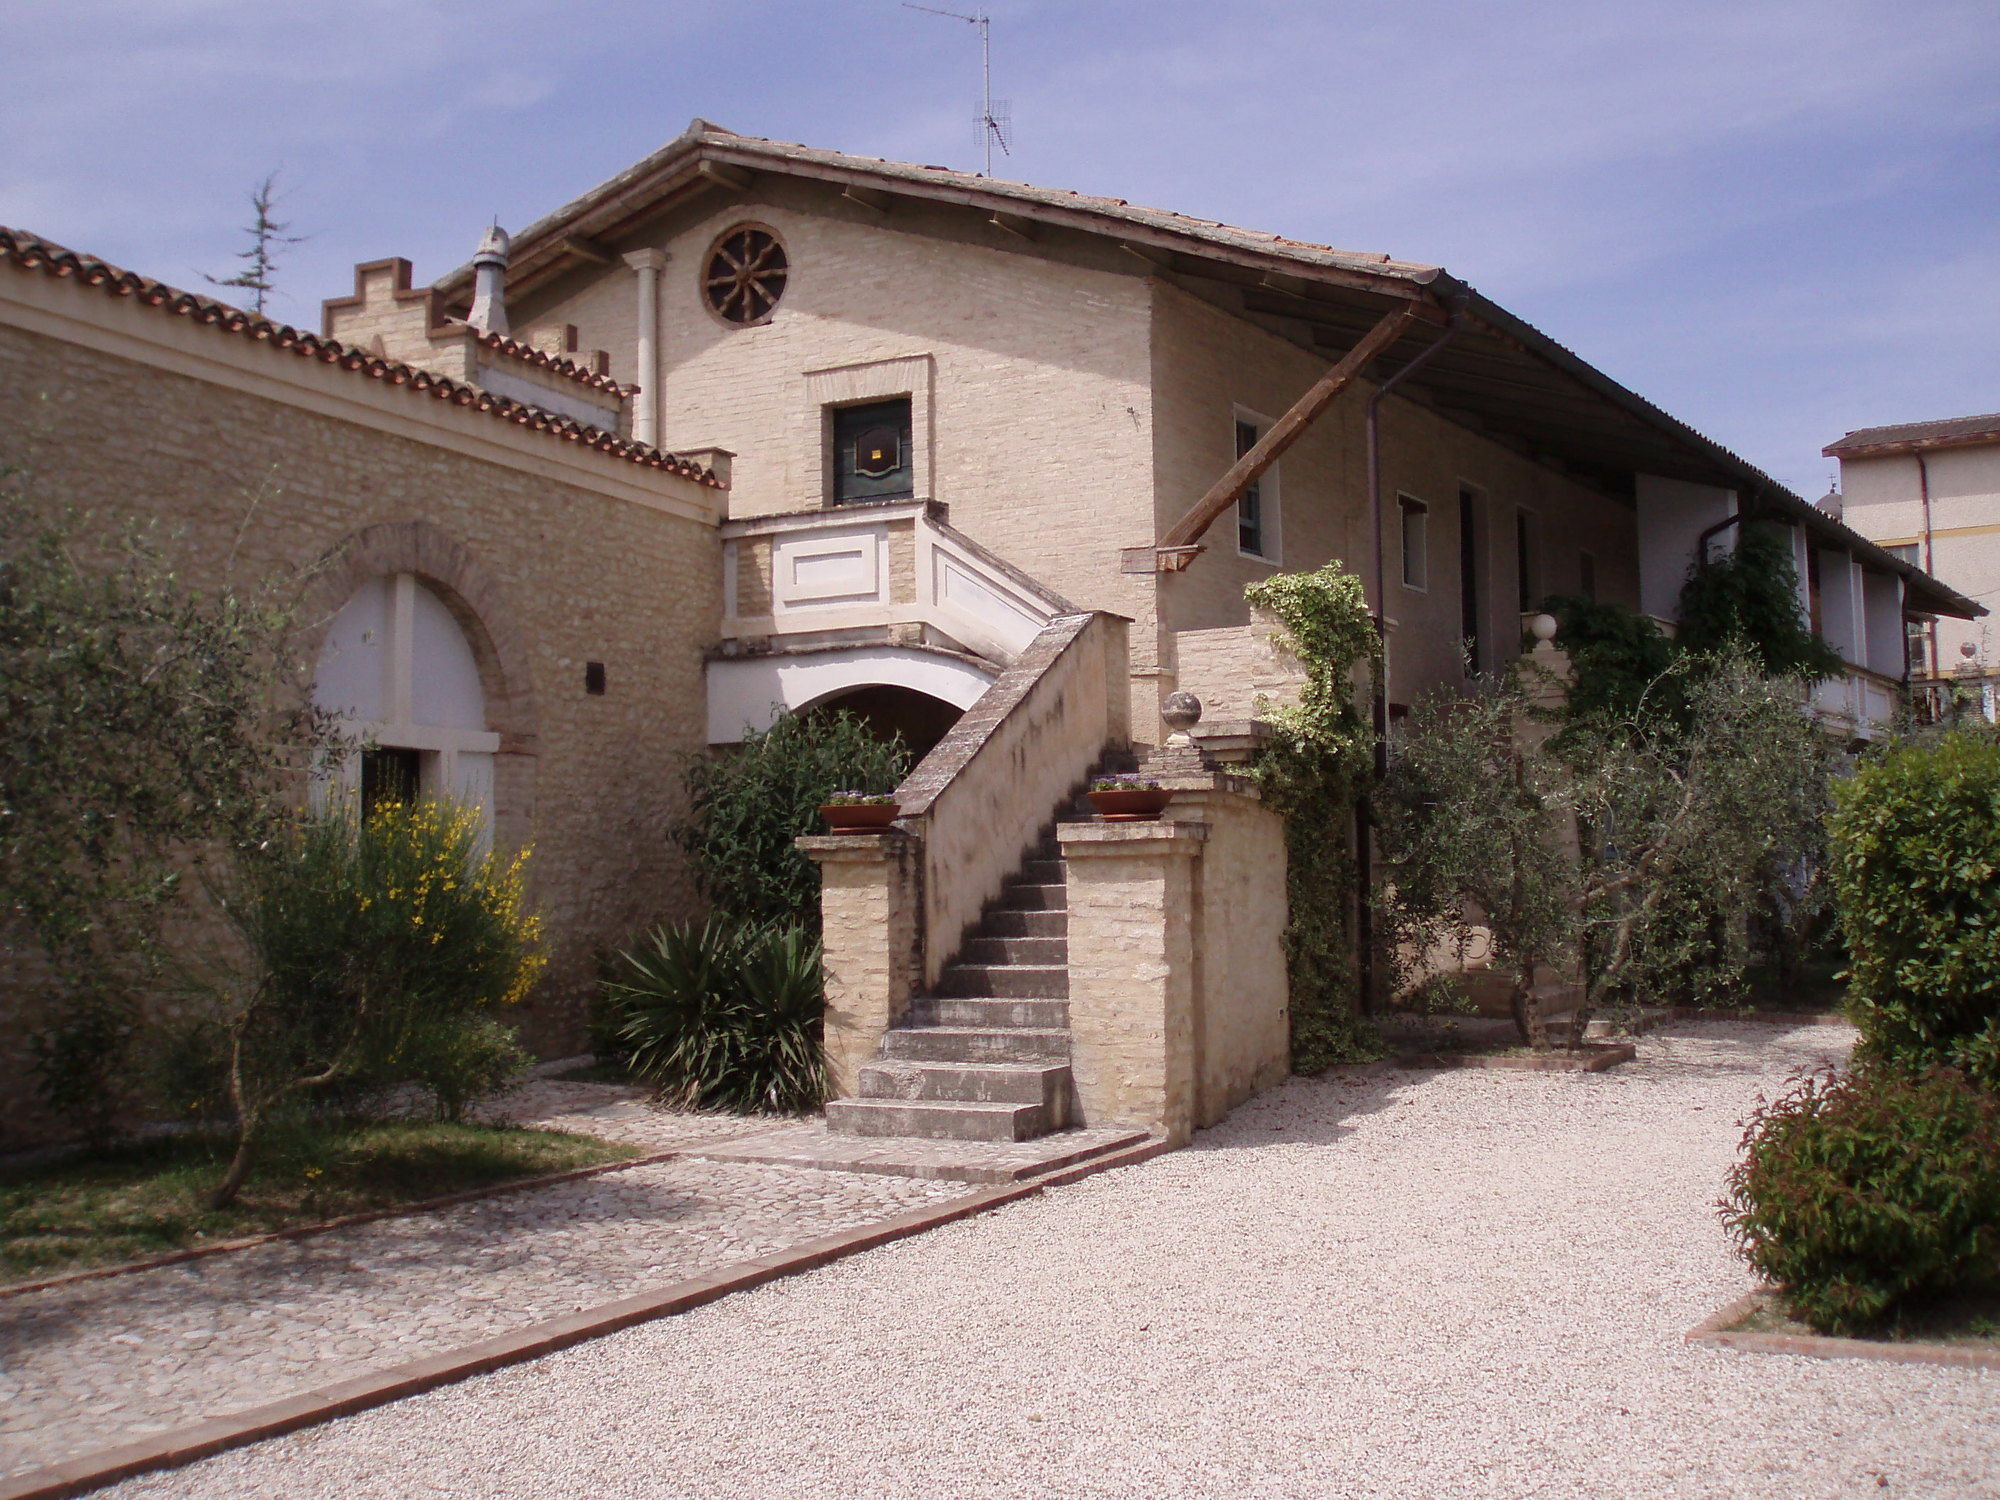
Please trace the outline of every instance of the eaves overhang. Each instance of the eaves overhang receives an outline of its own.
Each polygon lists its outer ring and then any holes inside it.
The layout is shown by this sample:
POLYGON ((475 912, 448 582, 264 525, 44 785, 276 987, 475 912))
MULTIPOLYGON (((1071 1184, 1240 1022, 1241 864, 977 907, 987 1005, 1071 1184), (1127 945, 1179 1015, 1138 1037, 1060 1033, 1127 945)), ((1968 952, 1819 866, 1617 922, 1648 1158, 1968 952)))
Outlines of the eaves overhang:
MULTIPOLYGON (((1524 450, 1615 491, 1638 473, 1655 473, 1735 489, 1750 512, 1779 515, 1907 583, 1913 610, 1972 618, 1984 609, 1867 540, 1745 460, 1598 370, 1568 348, 1438 266, 1304 242, 1112 199, 744 136, 697 118, 680 137, 513 236, 509 296, 525 294, 582 263, 610 261, 620 238, 679 202, 716 189, 746 191, 761 171, 823 181, 868 204, 908 197, 963 206, 982 213, 1016 239, 1040 226, 1107 238, 1123 246, 1161 275, 1223 276, 1287 317, 1298 315, 1336 346, 1347 347, 1390 305, 1417 302, 1440 310, 1457 304, 1466 330, 1411 382, 1436 406, 1504 433, 1524 450)), ((1435 333, 1421 328, 1384 352, 1370 371, 1377 377, 1398 367, 1435 333)), ((472 269, 468 262, 434 283, 446 303, 470 298, 472 269)))

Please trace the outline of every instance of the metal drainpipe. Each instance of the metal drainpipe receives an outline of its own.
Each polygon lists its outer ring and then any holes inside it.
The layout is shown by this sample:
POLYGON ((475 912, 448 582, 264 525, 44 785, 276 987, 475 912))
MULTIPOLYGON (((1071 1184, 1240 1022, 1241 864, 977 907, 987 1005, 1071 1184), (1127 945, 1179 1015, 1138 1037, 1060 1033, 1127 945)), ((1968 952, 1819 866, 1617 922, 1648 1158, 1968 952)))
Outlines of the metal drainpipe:
MULTIPOLYGON (((1388 710, 1389 650, 1383 516, 1381 498, 1378 410, 1382 399, 1408 376, 1412 375, 1454 338, 1461 326, 1466 290, 1460 290, 1449 300, 1447 325, 1439 337, 1376 388, 1367 402, 1365 420, 1366 450, 1380 663, 1374 703, 1376 738, 1375 769, 1378 776, 1386 774, 1388 763, 1388 710)), ((1363 1015, 1375 1013, 1374 925, 1367 895, 1372 885, 1372 830, 1357 803, 1355 829, 1359 898, 1357 904, 1360 969, 1360 1004, 1363 1015)))
MULTIPOLYGON (((1922 527, 1921 540, 1923 567, 1925 572, 1934 576, 1933 561, 1933 529, 1932 502, 1928 477, 1927 461, 1922 451, 1918 450, 1914 453, 1919 469, 1922 527)), ((1935 679, 1941 676, 1936 623, 1934 619, 1925 629, 1927 651, 1929 658, 1929 676, 1935 679)))

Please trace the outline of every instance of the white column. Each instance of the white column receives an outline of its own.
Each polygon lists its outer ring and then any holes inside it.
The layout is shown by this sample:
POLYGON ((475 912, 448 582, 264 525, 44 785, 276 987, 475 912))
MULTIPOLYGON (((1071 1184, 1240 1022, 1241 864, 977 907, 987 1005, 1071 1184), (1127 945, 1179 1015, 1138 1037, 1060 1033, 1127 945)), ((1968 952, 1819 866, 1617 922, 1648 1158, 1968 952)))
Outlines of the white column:
POLYGON ((659 278, 668 258, 664 251, 652 248, 627 253, 623 258, 637 276, 636 321, 636 373, 640 389, 634 403, 632 437, 640 442, 656 446, 659 440, 659 278))

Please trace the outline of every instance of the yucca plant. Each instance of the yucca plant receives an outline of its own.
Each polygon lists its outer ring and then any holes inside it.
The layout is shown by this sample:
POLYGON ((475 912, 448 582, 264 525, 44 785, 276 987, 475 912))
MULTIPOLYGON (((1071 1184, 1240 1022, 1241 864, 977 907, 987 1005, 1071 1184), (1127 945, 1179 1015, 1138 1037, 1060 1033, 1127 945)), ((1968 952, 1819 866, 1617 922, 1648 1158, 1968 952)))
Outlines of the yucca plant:
POLYGON ((823 1104, 826 1087, 822 1042, 823 992, 820 943, 797 923, 747 923, 713 915, 704 923, 655 928, 635 951, 620 951, 603 981, 608 1031, 625 1056, 629 1070, 674 1106, 746 1113, 806 1113, 823 1104))

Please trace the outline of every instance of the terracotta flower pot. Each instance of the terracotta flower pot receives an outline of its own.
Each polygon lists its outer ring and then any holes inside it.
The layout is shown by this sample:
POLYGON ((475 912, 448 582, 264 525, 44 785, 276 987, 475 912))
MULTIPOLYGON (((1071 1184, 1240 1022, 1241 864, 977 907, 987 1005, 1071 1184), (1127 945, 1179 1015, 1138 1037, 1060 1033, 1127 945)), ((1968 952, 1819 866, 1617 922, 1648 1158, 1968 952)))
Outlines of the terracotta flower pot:
POLYGON ((882 831, 890 826, 899 813, 899 805, 894 803, 873 804, 837 804, 821 805, 819 812, 833 834, 853 834, 882 831))
POLYGON ((1091 790, 1087 795, 1092 805, 1106 821, 1125 821, 1156 820, 1174 795, 1170 789, 1127 789, 1123 790, 1091 790))

